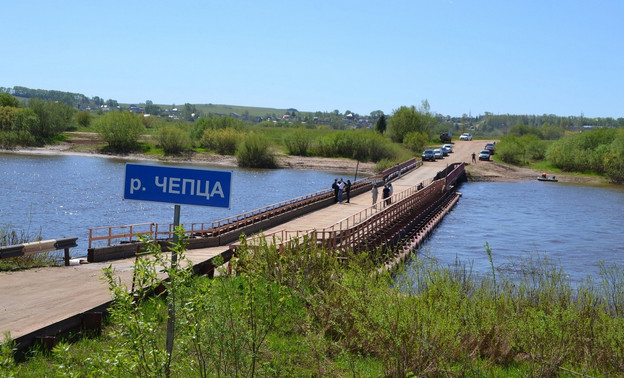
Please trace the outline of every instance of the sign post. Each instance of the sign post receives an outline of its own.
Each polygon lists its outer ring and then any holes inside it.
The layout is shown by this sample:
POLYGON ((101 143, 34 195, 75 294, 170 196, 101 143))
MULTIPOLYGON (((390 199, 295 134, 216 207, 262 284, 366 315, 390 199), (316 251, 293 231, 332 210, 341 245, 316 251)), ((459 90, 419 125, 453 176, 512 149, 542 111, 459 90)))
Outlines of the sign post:
MULTIPOLYGON (((227 208, 230 208, 231 172, 169 167, 161 166, 129 164, 126 165, 124 192, 124 199, 131 200, 170 203, 174 203, 174 230, 180 226, 180 204, 227 208)), ((174 292, 168 306, 167 338, 166 345, 169 358, 171 358, 175 325, 174 292)), ((177 267, 177 255, 176 248, 172 248, 171 263, 172 270, 177 267)), ((178 245, 178 235, 174 232, 173 244, 178 245)), ((172 285, 174 277, 169 277, 172 285)))

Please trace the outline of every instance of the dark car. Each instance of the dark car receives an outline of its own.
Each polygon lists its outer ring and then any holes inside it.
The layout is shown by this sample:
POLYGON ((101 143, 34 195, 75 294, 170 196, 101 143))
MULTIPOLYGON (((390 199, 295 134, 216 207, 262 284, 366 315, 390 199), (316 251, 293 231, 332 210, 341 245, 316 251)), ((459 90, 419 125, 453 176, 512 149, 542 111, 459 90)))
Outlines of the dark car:
POLYGON ((484 148, 490 152, 490 155, 493 155, 495 150, 495 144, 493 143, 487 143, 484 148))
POLYGON ((422 154, 422 161, 433 161, 437 160, 435 158, 434 151, 431 149, 427 149, 429 150, 425 150, 422 154))

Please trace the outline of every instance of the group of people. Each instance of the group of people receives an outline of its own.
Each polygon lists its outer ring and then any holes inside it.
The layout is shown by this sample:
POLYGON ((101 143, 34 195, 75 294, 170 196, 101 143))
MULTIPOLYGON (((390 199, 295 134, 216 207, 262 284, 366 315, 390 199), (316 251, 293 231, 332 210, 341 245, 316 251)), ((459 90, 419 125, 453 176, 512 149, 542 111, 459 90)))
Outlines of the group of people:
POLYGON ((336 179, 332 185, 332 189, 334 190, 335 203, 342 203, 343 199, 343 192, 346 196, 346 203, 350 203, 350 196, 351 182, 350 180, 344 181, 341 177, 340 180, 336 179))
MULTIPOLYGON (((393 188, 391 183, 386 183, 383 188, 382 191, 382 202, 384 207, 391 204, 391 197, 393 193, 393 188)), ((376 206, 378 195, 378 189, 374 182, 372 185, 371 193, 372 195, 372 204, 376 210, 376 206)))

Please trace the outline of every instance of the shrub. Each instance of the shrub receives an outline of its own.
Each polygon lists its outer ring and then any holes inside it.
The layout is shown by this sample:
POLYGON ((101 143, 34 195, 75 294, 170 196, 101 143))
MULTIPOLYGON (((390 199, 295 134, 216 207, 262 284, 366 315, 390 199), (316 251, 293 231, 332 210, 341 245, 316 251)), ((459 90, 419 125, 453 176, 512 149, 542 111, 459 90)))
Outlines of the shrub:
POLYGON ((203 117, 194 122, 190 134, 191 138, 193 142, 199 141, 203 138, 205 131, 209 129, 213 130, 224 129, 229 128, 241 131, 245 130, 245 124, 241 121, 232 117, 227 116, 223 117, 203 117))
POLYGON ((190 140, 186 131, 178 127, 172 125, 168 125, 158 129, 157 138, 159 144, 163 149, 165 154, 170 155, 174 155, 182 153, 190 148, 190 140))
POLYGON ((313 151, 315 155, 327 157, 345 157, 355 159, 362 161, 371 161, 376 162, 382 159, 395 159, 397 155, 396 149, 387 138, 373 131, 356 131, 349 130, 336 132, 319 139, 313 151))
POLYGON ((32 146, 37 144, 35 139, 29 132, 22 130, 17 131, 0 131, 0 147, 4 149, 12 149, 18 146, 32 146))
POLYGON ((86 128, 90 126, 93 116, 87 111, 80 111, 76 114, 75 119, 76 117, 76 122, 81 126, 86 128))
POLYGON ((95 128, 101 135, 104 141, 108 143, 110 149, 116 152, 127 152, 138 148, 138 140, 144 130, 143 124, 141 121, 141 116, 127 112, 121 112, 113 111, 99 118, 94 122, 95 128))
POLYGON ((246 135, 236 150, 236 156, 238 165, 242 167, 259 168, 277 168, 277 163, 276 158, 271 148, 268 138, 261 134, 251 133, 246 135))
POLYGON ((40 142, 53 138, 69 128, 71 124, 75 110, 69 106, 63 103, 50 101, 45 101, 34 98, 30 98, 28 107, 37 115, 37 122, 30 126, 30 133, 40 142))
POLYGON ((404 138, 403 143, 411 150, 415 152, 421 152, 428 143, 429 139, 428 135, 426 133, 418 132, 411 132, 406 134, 404 138))
POLYGON ((230 155, 235 154, 238 143, 243 139, 245 134, 232 128, 227 128, 223 129, 206 129, 200 141, 200 145, 203 147, 214 150, 220 154, 226 154, 230 155))
POLYGON ((290 155, 305 156, 307 155, 312 143, 312 137, 311 133, 307 130, 303 128, 300 128, 295 131, 291 133, 284 136, 284 143, 290 155))

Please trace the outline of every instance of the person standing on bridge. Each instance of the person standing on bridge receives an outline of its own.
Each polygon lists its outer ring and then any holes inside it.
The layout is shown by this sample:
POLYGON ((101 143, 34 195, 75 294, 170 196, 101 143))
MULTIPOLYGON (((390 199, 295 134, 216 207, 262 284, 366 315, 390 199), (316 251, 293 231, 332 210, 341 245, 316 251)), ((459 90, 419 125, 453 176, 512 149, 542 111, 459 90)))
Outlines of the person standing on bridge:
POLYGON ((351 184, 350 180, 347 180, 347 182, 345 186, 346 198, 346 203, 350 203, 350 196, 351 184))
POLYGON ((392 199, 391 198, 393 194, 393 188, 391 183, 388 184, 389 193, 388 200, 388 204, 391 204, 392 199))
POLYGON ((375 210, 376 210, 376 204, 378 196, 378 190, 374 182, 373 181, 371 193, 372 193, 372 204, 375 210))
POLYGON ((388 199, 389 197, 390 190, 387 184, 385 184, 382 192, 383 204, 384 207, 390 204, 388 199))
POLYGON ((332 185, 332 189, 334 190, 334 197, 335 201, 333 202, 337 203, 338 201, 338 195, 339 189, 338 184, 338 180, 337 177, 332 185))
POLYGON ((345 183, 342 178, 341 178, 338 183, 338 203, 342 203, 342 196, 344 191, 345 185, 345 183))

